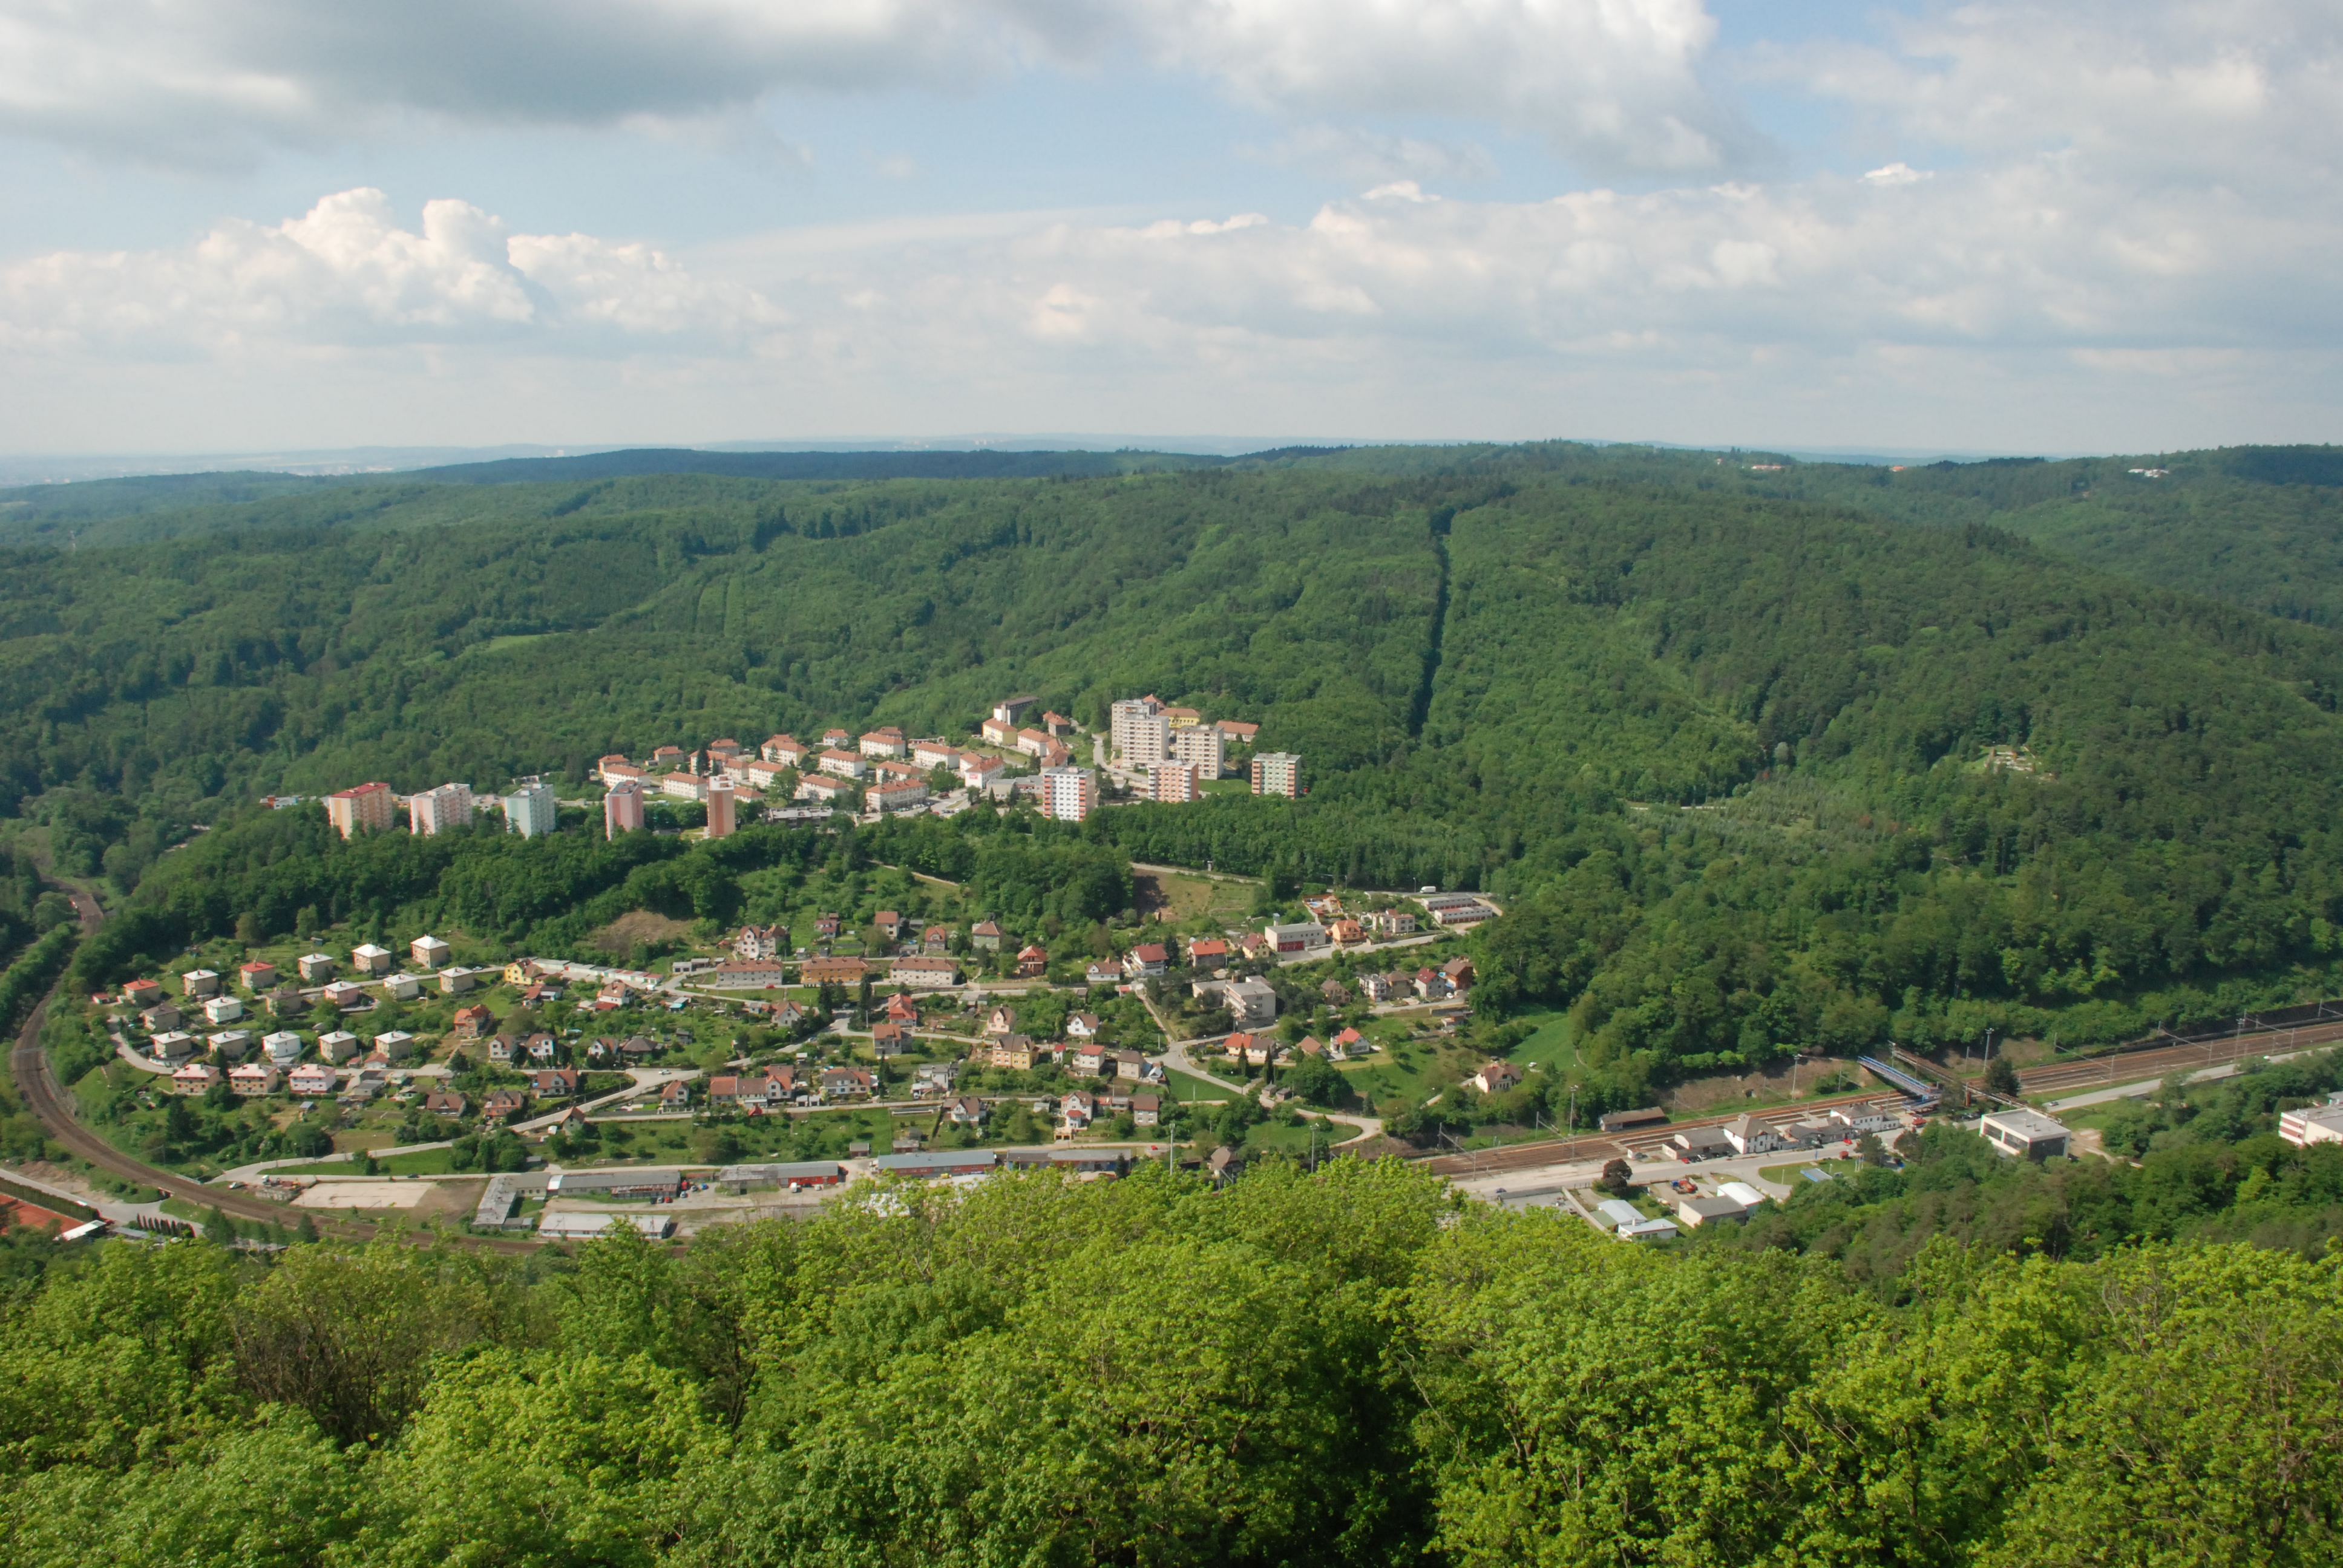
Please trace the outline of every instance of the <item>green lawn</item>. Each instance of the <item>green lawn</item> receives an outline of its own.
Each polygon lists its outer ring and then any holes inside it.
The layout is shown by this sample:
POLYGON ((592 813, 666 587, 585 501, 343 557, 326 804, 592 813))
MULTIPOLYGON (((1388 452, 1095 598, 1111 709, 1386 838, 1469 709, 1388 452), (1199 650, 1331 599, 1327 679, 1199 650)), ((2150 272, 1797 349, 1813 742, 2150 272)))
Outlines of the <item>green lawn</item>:
POLYGON ((1413 1100, 1430 1092, 1430 1081, 1441 1060, 1434 1041, 1423 1040, 1388 1047, 1366 1062, 1342 1063, 1338 1069, 1349 1079, 1355 1092, 1371 1104, 1377 1105, 1394 1098, 1413 1100))
MULTIPOLYGON (((456 1173, 450 1162, 452 1150, 439 1149, 376 1159, 378 1173, 403 1175, 433 1175, 456 1173)), ((347 1175, 364 1172, 364 1161, 360 1159, 313 1162, 276 1168, 278 1174, 347 1175)))
POLYGON ((1172 1098, 1182 1101, 1225 1101, 1233 1097, 1229 1091, 1193 1075, 1166 1069, 1167 1085, 1172 1098))
MULTIPOLYGON (((1301 1127, 1262 1123, 1248 1130, 1245 1145, 1248 1152, 1274 1151, 1305 1151, 1311 1143, 1316 1119, 1309 1119, 1301 1127)), ((1322 1147, 1329 1148, 1355 1134, 1354 1130, 1337 1123, 1332 1123, 1320 1133, 1322 1147)))
POLYGON ((1508 1054, 1509 1060, 1525 1068, 1535 1065, 1558 1073, 1574 1065, 1576 1051, 1575 1032, 1565 1011, 1528 1011, 1521 1016, 1539 1024, 1537 1030, 1508 1054))

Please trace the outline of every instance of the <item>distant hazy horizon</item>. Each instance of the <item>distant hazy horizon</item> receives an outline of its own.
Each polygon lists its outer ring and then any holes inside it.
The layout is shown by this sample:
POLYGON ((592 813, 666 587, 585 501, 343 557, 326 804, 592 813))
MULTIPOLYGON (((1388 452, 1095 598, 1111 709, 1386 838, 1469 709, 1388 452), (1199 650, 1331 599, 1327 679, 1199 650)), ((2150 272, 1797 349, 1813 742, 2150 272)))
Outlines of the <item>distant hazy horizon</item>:
MULTIPOLYGON (((266 452, 0 454, 0 488, 112 478, 242 471, 344 477, 512 459, 561 457, 645 448, 746 452, 961 451, 1141 451, 1229 457, 1295 447, 1449 446, 1482 443, 1398 437, 1159 436, 1100 433, 984 435, 920 437, 847 437, 825 441, 618 442, 447 447, 357 447, 266 452)), ((1563 437, 1598 445, 1641 445, 1690 449, 1760 451, 1816 461, 1892 463, 1984 460, 1994 457, 2097 456, 2108 454, 1805 447, 1731 443, 1641 442, 1563 437)))

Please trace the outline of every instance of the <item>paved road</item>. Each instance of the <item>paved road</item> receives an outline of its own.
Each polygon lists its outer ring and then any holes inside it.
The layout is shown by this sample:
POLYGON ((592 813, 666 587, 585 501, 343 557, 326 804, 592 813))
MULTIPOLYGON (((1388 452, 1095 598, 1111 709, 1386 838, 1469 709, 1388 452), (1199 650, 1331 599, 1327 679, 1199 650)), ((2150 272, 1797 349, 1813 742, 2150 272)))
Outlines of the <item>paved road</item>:
MULTIPOLYGON (((1181 1071, 1245 1098, 1252 1097, 1259 1086, 1222 1078, 1196 1061, 1186 1048, 1209 1043, 1208 1040, 1172 1040, 1152 1002, 1141 994, 1142 1002, 1167 1039, 1163 1059, 1167 1069, 1181 1071)), ((1354 1129, 1353 1138, 1342 1141, 1345 1143, 1382 1134, 1383 1124, 1381 1119, 1344 1112, 1319 1111, 1312 1107, 1310 1113, 1354 1129)))
MULTIPOLYGON (((1777 1166, 1827 1164, 1838 1161, 1853 1145, 1849 1141, 1812 1151, 1781 1151, 1685 1163, 1665 1159, 1638 1159, 1630 1161, 1631 1179, 1640 1185, 1659 1185, 1669 1199, 1678 1195, 1665 1191, 1666 1182, 1691 1177, 1711 1189, 1723 1182, 1743 1181, 1777 1201, 1788 1197, 1795 1190, 1792 1186, 1758 1174, 1761 1170, 1777 1166)), ((1602 1161, 1586 1160, 1451 1179, 1458 1189, 1504 1207, 1560 1206, 1572 1189, 1589 1185, 1601 1176, 1602 1161)))
MULTIPOLYGON (((283 1223, 287 1211, 283 1205, 245 1194, 213 1189, 187 1176, 149 1166, 120 1151, 74 1119, 39 1040, 47 1010, 63 984, 62 978, 29 1016, 12 1050, 12 1072, 28 1109, 44 1123, 47 1135, 91 1164, 192 1203, 218 1208, 235 1218, 283 1223)), ((370 1223, 315 1215, 321 1231, 342 1239, 371 1241, 378 1228, 370 1223)), ((105 918, 95 899, 80 889, 67 888, 86 936, 96 930, 105 918)), ((452 1239, 459 1245, 508 1252, 529 1251, 537 1243, 460 1236, 452 1239)), ((392 1231, 420 1246, 430 1239, 394 1226, 392 1231)))

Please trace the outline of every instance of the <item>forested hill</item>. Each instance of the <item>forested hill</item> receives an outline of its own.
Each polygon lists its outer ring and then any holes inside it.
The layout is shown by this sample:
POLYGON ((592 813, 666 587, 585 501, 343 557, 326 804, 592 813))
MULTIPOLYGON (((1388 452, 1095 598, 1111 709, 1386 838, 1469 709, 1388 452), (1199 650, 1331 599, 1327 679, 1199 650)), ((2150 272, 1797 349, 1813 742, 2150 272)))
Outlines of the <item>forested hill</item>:
POLYGON ((2342 638, 2073 566, 1989 527, 1926 527, 1760 492, 1799 477, 1664 455, 1541 448, 1308 455, 1244 467, 1081 478, 813 482, 650 474, 550 485, 380 484, 317 489, 246 508, 256 526, 125 547, 14 552, 0 580, 0 810, 34 813, 127 882, 162 845, 272 790, 312 793, 377 776, 403 789, 550 769, 578 782, 601 752, 876 723, 962 735, 999 695, 1023 689, 1094 726, 1112 699, 1144 691, 1262 725, 1260 745, 1305 755, 1309 799, 1108 809, 1088 831, 1140 857, 1369 886, 1478 885, 1515 905, 1489 938, 1491 1006, 1543 999, 1580 1008, 1589 1065, 1628 1083, 1788 1049, 1966 1036, 1991 1022, 2088 1039, 2333 986, 2343 908, 2342 638), (1987 746, 2020 748, 2030 774, 1984 767, 1987 746))
POLYGON ((160 476, 0 491, 0 543, 82 548, 252 528, 437 526, 493 520, 525 522, 577 504, 579 494, 617 479, 686 474, 768 483, 777 498, 795 485, 1123 476, 1196 470, 1340 472, 1374 482, 1435 476, 1512 484, 1643 483, 1713 496, 1825 504, 1927 526, 1996 525, 2075 560, 2157 584, 2227 599, 2263 613, 2343 628, 2343 447, 2266 447, 2055 461, 2016 458, 1903 467, 1799 460, 1775 455, 1552 442, 1353 448, 1287 448, 1233 457, 1140 451, 740 452, 651 448, 458 465, 397 475, 316 478, 268 473, 160 476))

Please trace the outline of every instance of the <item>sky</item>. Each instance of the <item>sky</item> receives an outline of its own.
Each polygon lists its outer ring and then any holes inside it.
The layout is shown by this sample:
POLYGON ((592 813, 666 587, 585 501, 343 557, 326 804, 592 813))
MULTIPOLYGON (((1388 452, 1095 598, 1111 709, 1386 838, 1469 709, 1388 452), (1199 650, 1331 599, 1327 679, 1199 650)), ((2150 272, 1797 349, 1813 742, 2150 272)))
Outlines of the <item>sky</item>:
POLYGON ((1592 439, 1895 450, 2124 452, 2343 437, 2342 290, 2343 6, 2312 0, 1878 5, 1794 0, 410 0, 390 6, 302 0, 0 1, 0 452, 49 454, 891 439, 1093 432, 1177 439, 1592 439))

